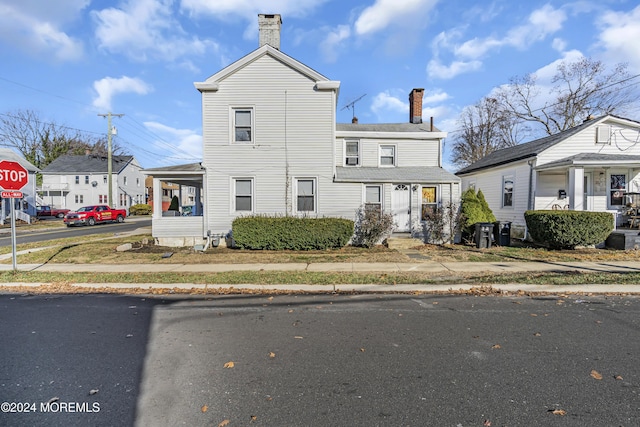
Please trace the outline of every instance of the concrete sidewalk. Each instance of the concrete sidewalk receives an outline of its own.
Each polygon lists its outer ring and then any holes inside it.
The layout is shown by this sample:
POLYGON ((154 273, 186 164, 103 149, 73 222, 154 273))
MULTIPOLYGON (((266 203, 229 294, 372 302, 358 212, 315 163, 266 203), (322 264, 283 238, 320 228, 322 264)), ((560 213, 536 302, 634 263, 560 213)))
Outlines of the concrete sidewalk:
MULTIPOLYGON (((280 271, 390 273, 414 272, 431 273, 438 277, 466 273, 480 273, 489 274, 550 272, 563 273, 577 272, 586 273, 601 272, 608 273, 640 272, 640 262, 616 262, 430 262, 408 263, 312 263, 254 264, 27 264, 17 265, 17 271, 46 272, 83 272, 87 273, 110 272, 137 273, 216 273, 236 271, 280 271)), ((284 285, 259 285, 251 284, 229 285, 188 284, 180 283, 144 283, 140 284, 118 283, 103 284, 87 283, 69 283, 73 287, 95 289, 101 288, 122 289, 136 289, 197 290, 218 289, 256 291, 315 292, 319 293, 336 292, 377 292, 381 293, 396 292, 429 292, 440 293, 460 290, 464 291, 483 286, 462 281, 458 284, 431 284, 427 285, 415 284, 375 285, 371 284, 355 285, 344 284, 338 285, 308 285, 304 284, 284 285)), ((640 284, 600 285, 561 285, 497 284, 490 287, 495 291, 502 292, 551 293, 640 294, 640 284)), ((47 283, 3 283, 0 287, 36 287, 47 283)), ((12 271, 12 265, 0 264, 0 271, 12 271)))

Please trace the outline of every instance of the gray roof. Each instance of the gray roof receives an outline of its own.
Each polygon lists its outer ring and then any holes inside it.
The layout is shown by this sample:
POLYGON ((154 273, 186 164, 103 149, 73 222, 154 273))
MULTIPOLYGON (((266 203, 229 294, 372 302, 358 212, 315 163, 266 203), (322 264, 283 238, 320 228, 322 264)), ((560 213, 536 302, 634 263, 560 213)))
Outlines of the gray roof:
POLYGON ((22 157, 13 150, 8 148, 0 148, 0 160, 6 160, 14 162, 17 162, 26 169, 30 172, 39 172, 40 170, 34 165, 22 157))
POLYGON ((408 123, 382 124, 344 123, 336 123, 336 131, 365 132, 438 132, 442 132, 434 126, 432 131, 429 123, 414 124, 406 122, 408 123))
POLYGON ((192 164, 187 164, 170 166, 144 169, 144 173, 148 174, 152 174, 154 172, 204 172, 204 168, 202 167, 201 163, 190 163, 192 164))
POLYGON ((374 167, 337 167, 335 181, 340 182, 387 183, 444 183, 459 182, 460 178, 439 167, 386 167, 382 168, 374 167))
POLYGON ((544 137, 530 142, 494 151, 488 155, 468 166, 456 172, 456 176, 504 164, 537 156, 538 154, 581 131, 603 120, 610 116, 602 116, 598 118, 586 121, 579 125, 551 136, 544 137))
POLYGON ((600 166, 604 166, 622 163, 628 164, 631 163, 640 163, 640 155, 609 154, 591 153, 580 153, 575 155, 571 156, 538 166, 536 169, 548 169, 556 167, 561 167, 575 165, 592 165, 596 164, 600 166))
MULTIPOLYGON (((100 173, 104 174, 108 173, 108 158, 94 155, 63 155, 57 158, 41 171, 44 174, 70 174, 77 173, 81 174, 92 173, 100 173)), ((112 172, 119 173, 133 160, 133 156, 112 156, 112 172)))

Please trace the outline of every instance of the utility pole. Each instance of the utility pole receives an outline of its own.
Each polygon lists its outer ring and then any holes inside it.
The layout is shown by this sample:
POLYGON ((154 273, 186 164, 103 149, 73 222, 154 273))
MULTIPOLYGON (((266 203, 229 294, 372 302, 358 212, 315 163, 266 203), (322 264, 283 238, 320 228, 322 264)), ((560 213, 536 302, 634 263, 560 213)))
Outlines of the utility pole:
POLYGON ((113 207, 118 207, 112 203, 114 203, 113 198, 112 175, 112 134, 115 134, 115 129, 112 125, 112 117, 123 117, 125 114, 113 114, 110 112, 106 114, 98 114, 98 116, 107 117, 108 121, 108 134, 107 132, 108 140, 108 205, 113 208, 113 207))

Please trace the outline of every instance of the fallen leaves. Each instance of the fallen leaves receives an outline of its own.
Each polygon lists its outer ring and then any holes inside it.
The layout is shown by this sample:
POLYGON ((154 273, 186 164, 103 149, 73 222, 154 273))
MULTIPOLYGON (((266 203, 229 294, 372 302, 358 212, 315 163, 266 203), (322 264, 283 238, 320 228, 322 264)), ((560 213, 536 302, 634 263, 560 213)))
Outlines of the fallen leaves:
POLYGON ((500 344, 496 344, 491 347, 493 349, 501 349, 501 348, 500 344))
POLYGON ((203 405, 201 408, 201 412, 204 413, 206 413, 208 409, 208 406, 207 405, 203 405))
POLYGON ((234 368, 235 365, 233 361, 230 361, 224 364, 224 368, 229 369, 234 368))
POLYGON ((568 413, 565 410, 561 409, 557 409, 553 410, 550 410, 548 411, 555 415, 565 416, 568 413))
POLYGON ((224 420, 218 424, 218 427, 224 427, 228 425, 229 425, 230 421, 231 420, 226 419, 224 420))
POLYGON ((276 356, 277 355, 273 352, 269 352, 269 357, 271 358, 275 358, 276 356))
POLYGON ((619 375, 615 375, 614 378, 614 379, 620 381, 618 380, 623 380, 623 377, 619 375))
POLYGON ((594 370, 592 370, 590 374, 591 377, 597 380, 602 380, 603 378, 603 377, 598 371, 594 370))

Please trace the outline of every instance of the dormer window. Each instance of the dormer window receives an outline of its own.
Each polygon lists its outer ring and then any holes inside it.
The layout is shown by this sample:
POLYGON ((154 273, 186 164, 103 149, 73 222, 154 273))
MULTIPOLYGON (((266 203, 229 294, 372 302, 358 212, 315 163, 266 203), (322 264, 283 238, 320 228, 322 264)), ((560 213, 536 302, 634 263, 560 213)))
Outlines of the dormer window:
POLYGON ((360 164, 359 159, 359 141, 345 141, 345 166, 357 166, 360 164))

